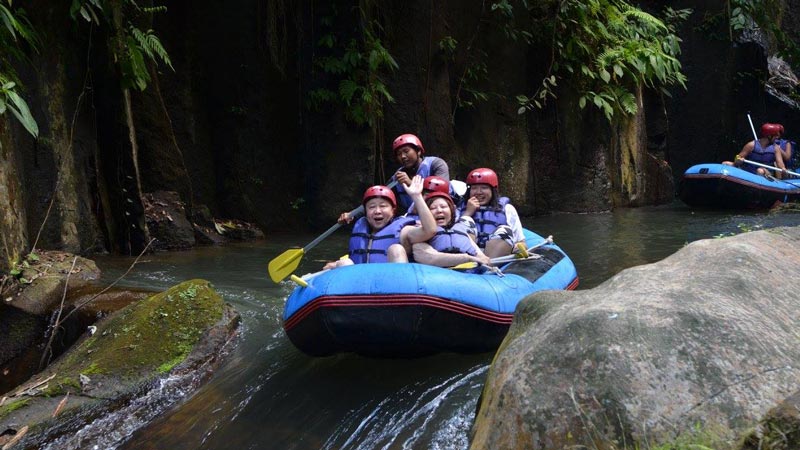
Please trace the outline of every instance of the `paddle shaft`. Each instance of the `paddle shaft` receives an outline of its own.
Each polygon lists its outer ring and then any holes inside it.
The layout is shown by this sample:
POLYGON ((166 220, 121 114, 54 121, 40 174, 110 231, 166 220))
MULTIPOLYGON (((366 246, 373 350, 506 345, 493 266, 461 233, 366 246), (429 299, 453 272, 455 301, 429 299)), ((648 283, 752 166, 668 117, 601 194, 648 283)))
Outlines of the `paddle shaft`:
MULTIPOLYGON (((742 158, 741 160, 746 163, 753 165, 771 170, 778 172, 783 172, 783 169, 752 161, 742 158)), ((786 170, 785 172, 791 175, 798 177, 800 177, 800 174, 792 171, 786 170)))
POLYGON ((754 138, 754 140, 758 140, 758 138, 749 112, 748 111, 747 116, 754 138))

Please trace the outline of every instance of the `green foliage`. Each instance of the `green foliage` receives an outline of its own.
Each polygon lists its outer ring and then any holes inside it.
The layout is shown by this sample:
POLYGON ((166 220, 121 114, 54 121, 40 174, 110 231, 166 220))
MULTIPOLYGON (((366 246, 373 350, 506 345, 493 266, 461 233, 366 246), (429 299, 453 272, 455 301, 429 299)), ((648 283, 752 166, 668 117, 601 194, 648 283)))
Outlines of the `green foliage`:
MULTIPOLYGON (((114 57, 119 65, 122 77, 121 82, 124 88, 134 88, 144 91, 151 79, 148 71, 147 60, 157 63, 160 61, 174 71, 169 55, 160 40, 152 29, 143 31, 133 23, 133 19, 143 14, 165 13, 168 9, 164 6, 140 7, 134 0, 123 0, 121 5, 125 17, 129 19, 123 29, 119 31, 121 44, 114 57)), ((104 23, 113 24, 111 13, 113 7, 109 0, 72 0, 70 15, 75 20, 80 16, 85 20, 96 25, 100 25, 104 23)))
POLYGON ((142 91, 145 90, 150 80, 150 76, 146 66, 145 55, 150 60, 155 62, 159 59, 174 71, 169 56, 158 38, 151 29, 144 32, 130 24, 125 32, 123 56, 119 61, 123 77, 123 85, 126 87, 135 87, 142 91))
POLYGON ((729 24, 732 38, 739 37, 743 33, 754 30, 759 30, 765 34, 769 42, 775 45, 778 54, 794 65, 800 64, 800 46, 781 29, 781 22, 777 14, 785 8, 780 0, 728 0, 729 24))
MULTIPOLYGON (((529 36, 521 33, 507 34, 530 43, 548 43, 554 48, 550 65, 537 91, 532 95, 517 95, 520 114, 535 108, 543 108, 548 98, 554 98, 558 80, 568 78, 576 84, 581 93, 579 104, 581 108, 592 105, 601 110, 609 122, 618 114, 629 115, 637 112, 634 92, 639 85, 660 89, 666 94, 666 87, 677 84, 685 88, 685 77, 681 71, 681 65, 677 58, 680 53, 680 41, 675 32, 676 24, 687 17, 691 11, 666 9, 663 21, 621 0, 565 0, 557 3, 538 4, 527 10, 536 18, 531 28, 537 34, 529 36)), ((509 11, 507 6, 497 6, 500 11, 509 11)))
POLYGON ((25 47, 36 52, 39 44, 38 38, 23 9, 19 8, 12 8, 12 0, 0 0, 0 20, 3 24, 0 28, 0 116, 9 110, 13 115, 34 138, 38 137, 39 132, 37 123, 33 117, 26 102, 18 93, 19 84, 17 76, 12 66, 12 60, 25 60, 25 47))
MULTIPOLYGON (((332 76, 336 87, 322 87, 312 90, 309 95, 308 103, 311 108, 318 110, 325 104, 340 102, 346 106, 346 119, 360 126, 366 125, 373 128, 383 116, 383 103, 395 101, 384 82, 383 73, 397 69, 398 65, 390 53, 383 45, 377 34, 381 29, 376 20, 370 20, 360 31, 360 39, 352 38, 342 47, 333 31, 322 36, 317 44, 320 48, 329 50, 332 55, 316 58, 315 67, 332 76)), ((332 18, 324 18, 322 24, 332 25, 332 18)))

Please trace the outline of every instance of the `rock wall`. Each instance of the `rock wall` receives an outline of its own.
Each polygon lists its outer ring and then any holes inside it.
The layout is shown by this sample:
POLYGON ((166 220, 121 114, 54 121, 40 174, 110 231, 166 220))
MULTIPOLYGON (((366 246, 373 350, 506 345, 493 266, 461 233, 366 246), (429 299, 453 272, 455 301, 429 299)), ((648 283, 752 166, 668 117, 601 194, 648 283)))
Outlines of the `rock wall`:
MULTIPOLYGON (((669 1, 673 8, 692 7, 695 11, 680 29, 688 90, 672 89, 672 99, 652 91, 639 92, 640 115, 610 127, 597 110, 576 108, 577 93, 567 80, 560 80, 558 95, 543 110, 517 115, 515 95, 535 92, 552 53, 543 46, 531 48, 506 37, 487 3, 389 1, 361 17, 357 2, 318 3, 250 0, 224 9, 214 2, 176 0, 142 27, 152 26, 168 50, 175 70, 162 65, 151 68, 151 81, 146 91, 129 90, 130 114, 111 54, 109 29, 69 20, 68 6, 36 0, 28 10, 45 43, 30 63, 18 63, 24 91, 43 133, 37 142, 18 130, 16 123, 0 131, 8 162, 5 170, 23 190, 25 208, 16 208, 26 225, 13 233, 11 248, 29 247, 44 222, 40 246, 83 253, 103 249, 133 253, 146 239, 134 163, 138 164, 142 192, 177 191, 190 210, 207 206, 215 217, 250 220, 269 230, 326 227, 343 211, 356 207, 365 186, 385 181, 397 167, 388 148, 394 136, 407 132, 419 134, 430 154, 446 158, 454 178, 462 178, 474 167, 490 166, 498 170, 502 190, 526 216, 554 211, 596 211, 672 201, 673 182, 691 164, 728 158, 750 135, 744 112, 751 109, 755 121, 784 120, 790 134, 800 123, 763 88, 767 56, 756 43, 730 43, 720 1, 669 1), (398 70, 380 74, 395 102, 384 102, 384 117, 374 129, 345 121, 346 106, 337 104, 315 110, 308 107, 309 92, 323 85, 338 91, 340 78, 321 70, 321 57, 332 54, 319 45, 319 39, 333 27, 340 48, 353 39, 365 20, 376 21, 382 44, 398 62, 398 70), (459 103, 477 92, 486 96, 471 107, 459 103), (442 44, 450 38, 458 43, 451 52, 442 44)), ((792 1, 780 20, 793 24, 792 1)), ((657 14, 663 2, 644 2, 657 14)))

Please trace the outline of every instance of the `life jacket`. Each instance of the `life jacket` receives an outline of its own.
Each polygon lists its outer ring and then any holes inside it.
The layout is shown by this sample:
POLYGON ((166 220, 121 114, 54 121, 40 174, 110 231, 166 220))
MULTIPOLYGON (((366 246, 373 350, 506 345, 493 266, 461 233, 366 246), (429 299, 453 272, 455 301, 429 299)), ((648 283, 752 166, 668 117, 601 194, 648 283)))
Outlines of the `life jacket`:
POLYGON ((471 239, 464 228, 466 228, 462 222, 456 222, 453 226, 447 229, 442 227, 437 227, 437 233, 427 242, 436 250, 443 253, 466 253, 470 255, 475 256, 477 252, 472 244, 471 239))
MULTIPOLYGON (((413 203, 410 197, 406 192, 402 183, 398 183, 394 188, 398 203, 398 210, 408 210, 413 203)), ((441 159, 433 156, 427 156, 422 159, 415 175, 419 175, 424 178, 429 176, 431 168, 433 162, 441 159)), ((395 181, 396 179, 394 175, 390 181, 395 181)), ((452 185, 450 189, 452 193, 452 185)))
POLYGON ((511 202, 507 197, 500 197, 498 201, 499 208, 496 210, 490 206, 482 206, 473 214, 473 218, 476 224, 478 233, 477 240, 479 247, 484 248, 490 236, 499 226, 508 224, 505 212, 505 206, 511 202))
MULTIPOLYGON (((775 148, 773 144, 769 145, 765 148, 761 146, 760 139, 754 140, 754 146, 747 158, 752 161, 771 166, 775 164, 775 148)), ((750 164, 744 164, 740 167, 751 173, 757 173, 758 166, 750 164)))
POLYGON ((354 225, 349 244, 349 257, 355 264, 370 263, 388 262, 387 253, 388 248, 393 244, 399 243, 400 232, 403 227, 414 224, 415 220, 402 217, 396 217, 388 224, 380 230, 375 233, 370 233, 369 229, 369 225, 365 217, 361 217, 354 225))

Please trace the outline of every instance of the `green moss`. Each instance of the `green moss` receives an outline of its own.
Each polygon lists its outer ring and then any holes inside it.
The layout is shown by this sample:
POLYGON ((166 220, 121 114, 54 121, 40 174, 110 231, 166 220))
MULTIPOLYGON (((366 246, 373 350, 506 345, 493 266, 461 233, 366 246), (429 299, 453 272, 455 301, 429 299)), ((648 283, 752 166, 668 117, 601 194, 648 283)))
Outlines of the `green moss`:
POLYGON ((0 419, 3 418, 12 412, 25 406, 30 403, 30 399, 20 399, 12 401, 0 407, 0 419))
POLYGON ((129 379, 134 379, 167 372, 184 360, 208 328, 222 318, 224 303, 208 282, 203 280, 190 280, 175 286, 166 291, 130 305, 108 320, 100 324, 95 335, 87 339, 53 370, 72 380, 77 380, 80 375, 102 374, 129 379))

